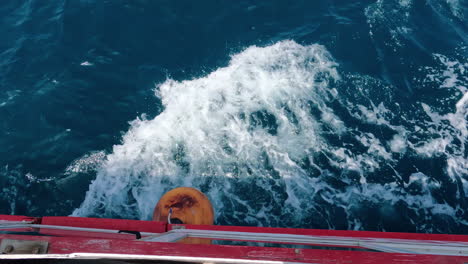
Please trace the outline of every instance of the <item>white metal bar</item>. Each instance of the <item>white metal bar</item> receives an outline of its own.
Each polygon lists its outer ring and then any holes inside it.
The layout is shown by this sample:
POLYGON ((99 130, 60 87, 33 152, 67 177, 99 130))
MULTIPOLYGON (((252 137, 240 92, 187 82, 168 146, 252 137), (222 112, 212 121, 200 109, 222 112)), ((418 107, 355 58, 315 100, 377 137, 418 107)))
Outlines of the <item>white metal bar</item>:
POLYGON ((417 243, 412 244, 408 243, 404 244, 400 243, 392 243, 394 244, 379 242, 370 242, 365 244, 370 247, 371 246, 376 248, 379 247, 391 247, 392 249, 398 251, 387 251, 390 252, 401 252, 406 251, 407 253, 420 254, 426 254, 447 255, 468 256, 468 246, 461 246, 453 243, 447 244, 440 244, 438 245, 430 243, 421 243, 415 244, 417 243))
POLYGON ((14 224, 0 224, 0 230, 3 229, 8 229, 25 228, 30 228, 31 226, 31 224, 25 223, 18 223, 14 224))
POLYGON ((141 241, 152 242, 175 242, 185 238, 189 235, 185 233, 174 233, 168 232, 164 234, 159 236, 152 236, 140 239, 141 241))
POLYGON ((406 253, 411 252, 417 254, 458 255, 459 256, 468 256, 468 243, 460 242, 430 241, 423 240, 395 239, 367 238, 360 237, 355 238, 345 237, 321 236, 301 235, 286 234, 264 233, 239 232, 227 231, 197 230, 193 229, 177 229, 170 232, 187 234, 190 237, 231 240, 257 241, 283 243, 313 244, 328 245, 351 246, 356 246, 373 249, 379 247, 381 251, 388 252, 395 252, 406 253))
MULTIPOLYGON (((24 224, 6 225, 0 224, 0 229, 5 229, 26 228, 31 228, 52 229, 56 229, 72 231, 96 232, 103 233, 110 233, 114 234, 119 232, 120 230, 107 229, 89 228, 78 227, 62 226, 49 225, 35 224, 24 224)), ((141 232, 139 233, 143 236, 152 236, 157 235, 162 233, 141 232)))
POLYGON ((33 222, 31 221, 12 221, 0 220, 0 226, 6 226, 22 224, 29 224, 33 222))
POLYGON ((360 246, 359 243, 360 239, 344 237, 313 236, 305 235, 282 234, 270 233, 260 233, 244 232, 224 231, 198 230, 192 229, 176 229, 169 232, 186 233, 191 237, 214 239, 233 240, 260 241, 268 242, 314 244, 334 245, 353 246, 360 246))
POLYGON ((398 249, 387 246, 377 245, 373 243, 361 243, 361 246, 366 248, 384 252, 391 253, 403 253, 414 254, 418 254, 417 252, 411 251, 406 250, 398 248, 398 249))

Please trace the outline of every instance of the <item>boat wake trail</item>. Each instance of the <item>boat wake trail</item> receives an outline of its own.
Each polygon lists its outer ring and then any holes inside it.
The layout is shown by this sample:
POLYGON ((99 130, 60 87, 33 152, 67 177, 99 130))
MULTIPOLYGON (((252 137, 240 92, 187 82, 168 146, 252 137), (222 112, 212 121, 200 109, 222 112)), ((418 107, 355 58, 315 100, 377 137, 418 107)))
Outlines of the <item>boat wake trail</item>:
POLYGON ((391 87, 372 77, 343 72, 325 47, 318 45, 304 46, 288 40, 265 47, 252 46, 233 56, 228 65, 200 78, 183 81, 167 80, 155 89, 156 96, 162 101, 165 110, 153 118, 142 116, 131 122, 131 127, 102 163, 81 207, 74 211, 72 215, 149 219, 155 204, 164 192, 179 186, 197 187, 212 200, 219 224, 233 224, 319 228, 418 231, 445 231, 449 228, 468 228, 465 194, 468 190, 466 148, 467 80, 462 78, 466 65, 446 57, 434 56, 434 61, 447 69, 423 68, 427 73, 426 82, 457 91, 455 111, 444 113, 432 108, 430 102, 409 102, 403 111, 400 100, 391 87), (432 170, 425 171, 426 164, 431 164, 432 170), (438 171, 441 175, 432 175, 430 171, 438 171), (404 227, 398 227, 399 223, 410 223, 404 227))

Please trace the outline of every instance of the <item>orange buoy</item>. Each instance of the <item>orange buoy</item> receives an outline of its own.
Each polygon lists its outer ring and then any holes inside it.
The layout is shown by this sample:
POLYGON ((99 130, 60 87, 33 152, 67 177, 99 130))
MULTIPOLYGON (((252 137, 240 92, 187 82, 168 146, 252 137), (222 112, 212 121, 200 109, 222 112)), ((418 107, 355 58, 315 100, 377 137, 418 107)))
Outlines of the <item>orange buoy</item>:
POLYGON ((153 221, 159 221, 188 224, 197 224, 212 225, 214 222, 214 212, 210 201, 203 193, 196 189, 188 187, 180 187, 171 190, 164 194, 159 201, 156 206, 153 213, 153 221))

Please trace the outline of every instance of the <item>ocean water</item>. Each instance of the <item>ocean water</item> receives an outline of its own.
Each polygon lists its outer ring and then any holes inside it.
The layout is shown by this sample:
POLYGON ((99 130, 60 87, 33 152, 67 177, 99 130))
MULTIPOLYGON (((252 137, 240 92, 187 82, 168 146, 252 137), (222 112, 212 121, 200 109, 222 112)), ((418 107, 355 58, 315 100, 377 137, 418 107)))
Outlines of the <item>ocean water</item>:
POLYGON ((217 224, 262 226, 468 234, 468 0, 397 0, 247 1, 55 0, 2 0, 0 9, 0 214, 92 216, 149 220, 157 200, 164 192, 179 186, 192 186, 201 189, 213 201, 217 224))

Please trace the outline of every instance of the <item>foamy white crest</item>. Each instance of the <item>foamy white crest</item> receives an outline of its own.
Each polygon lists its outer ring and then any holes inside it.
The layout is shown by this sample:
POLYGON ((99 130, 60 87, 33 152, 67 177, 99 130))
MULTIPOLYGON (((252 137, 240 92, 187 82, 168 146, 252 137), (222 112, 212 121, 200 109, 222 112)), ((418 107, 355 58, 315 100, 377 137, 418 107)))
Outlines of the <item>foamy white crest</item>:
MULTIPOLYGON (((324 106, 326 101, 336 96, 336 90, 330 89, 328 83, 339 78, 334 63, 325 48, 319 45, 303 46, 291 41, 283 41, 268 47, 251 47, 239 54, 233 56, 229 65, 199 79, 179 82, 168 80, 156 89, 166 110, 152 120, 138 119, 132 122, 132 127, 126 134, 121 145, 115 146, 112 154, 108 156, 91 187, 82 206, 73 213, 77 215, 86 215, 98 212, 106 214, 131 215, 138 211, 140 218, 147 219, 158 197, 169 188, 182 185, 202 187, 207 178, 211 177, 208 195, 215 201, 220 199, 217 192, 229 192, 229 183, 225 178, 260 177, 272 178, 271 171, 264 166, 268 162, 283 179, 294 179, 286 182, 285 188, 290 195, 286 202, 297 207, 300 203, 295 193, 307 192, 309 184, 305 174, 295 161, 300 160, 312 151, 319 151, 322 146, 317 122, 309 113, 308 106, 310 102, 320 107, 324 106), (270 124, 259 124, 261 117, 271 117, 270 124)), ((340 121, 330 114, 330 123, 339 128, 340 121)), ((216 207, 218 213, 222 208, 222 201, 216 207)))
MULTIPOLYGON (((190 186, 198 188, 207 194, 214 204, 217 217, 227 224, 231 218, 246 224, 269 225, 283 225, 285 220, 293 224, 315 215, 334 229, 334 220, 326 207, 340 208, 345 211, 348 228, 358 229, 363 228, 361 207, 369 203, 382 205, 383 215, 392 214, 392 206, 398 202, 426 218, 434 214, 445 214, 455 218, 455 208, 435 200, 431 192, 439 186, 423 174, 413 174, 406 185, 386 180, 382 183, 368 182, 367 176, 385 166, 391 166, 396 162, 393 155, 417 148, 406 139, 410 132, 407 128, 392 123, 393 112, 382 102, 366 105, 352 104, 341 98, 334 83, 341 79, 336 70, 337 65, 324 47, 319 45, 302 46, 292 41, 282 41, 267 47, 252 46, 232 57, 228 65, 200 78, 180 82, 169 79, 155 89, 164 106, 164 111, 153 119, 148 119, 144 116, 133 121, 121 144, 114 147, 112 154, 107 155, 80 208, 74 210, 73 215, 87 216, 92 215, 149 219, 156 202, 165 191, 178 186, 190 186), (396 132, 392 139, 383 139, 377 134, 356 130, 335 112, 332 102, 344 106, 354 118, 373 126, 385 126, 396 132), (329 141, 329 135, 351 138, 360 144, 358 151, 344 144, 329 141), (406 188, 419 188, 417 194, 409 194, 406 188), (352 171, 358 178, 339 176, 352 171), (333 181, 341 182, 341 186, 337 188, 333 181)), ((448 167, 454 173, 464 172, 458 155, 448 167)), ((430 148, 419 147, 420 152, 430 152, 430 148)), ((415 223, 419 230, 424 230, 424 224, 415 223)))
POLYGON ((415 149, 420 153, 427 153, 424 155, 431 155, 437 153, 442 153, 447 154, 448 158, 447 163, 447 173, 453 180, 460 179, 464 187, 465 193, 468 193, 468 157, 466 157, 466 146, 468 142, 468 72, 468 63, 449 58, 440 54, 435 54, 434 58, 439 61, 441 67, 434 68, 430 67, 425 68, 430 72, 427 76, 426 82, 438 82, 441 89, 449 89, 458 94, 458 100, 455 105, 454 112, 450 112, 445 114, 441 114, 435 111, 428 105, 422 104, 424 110, 436 127, 443 128, 432 132, 439 136, 431 141, 415 149), (445 149, 449 146, 454 146, 450 152, 445 149), (448 122, 453 129, 445 129, 448 122))
POLYGON ((401 153, 405 151, 407 146, 407 142, 406 144, 407 139, 403 138, 400 134, 396 134, 389 143, 390 147, 392 151, 397 153, 401 153))

